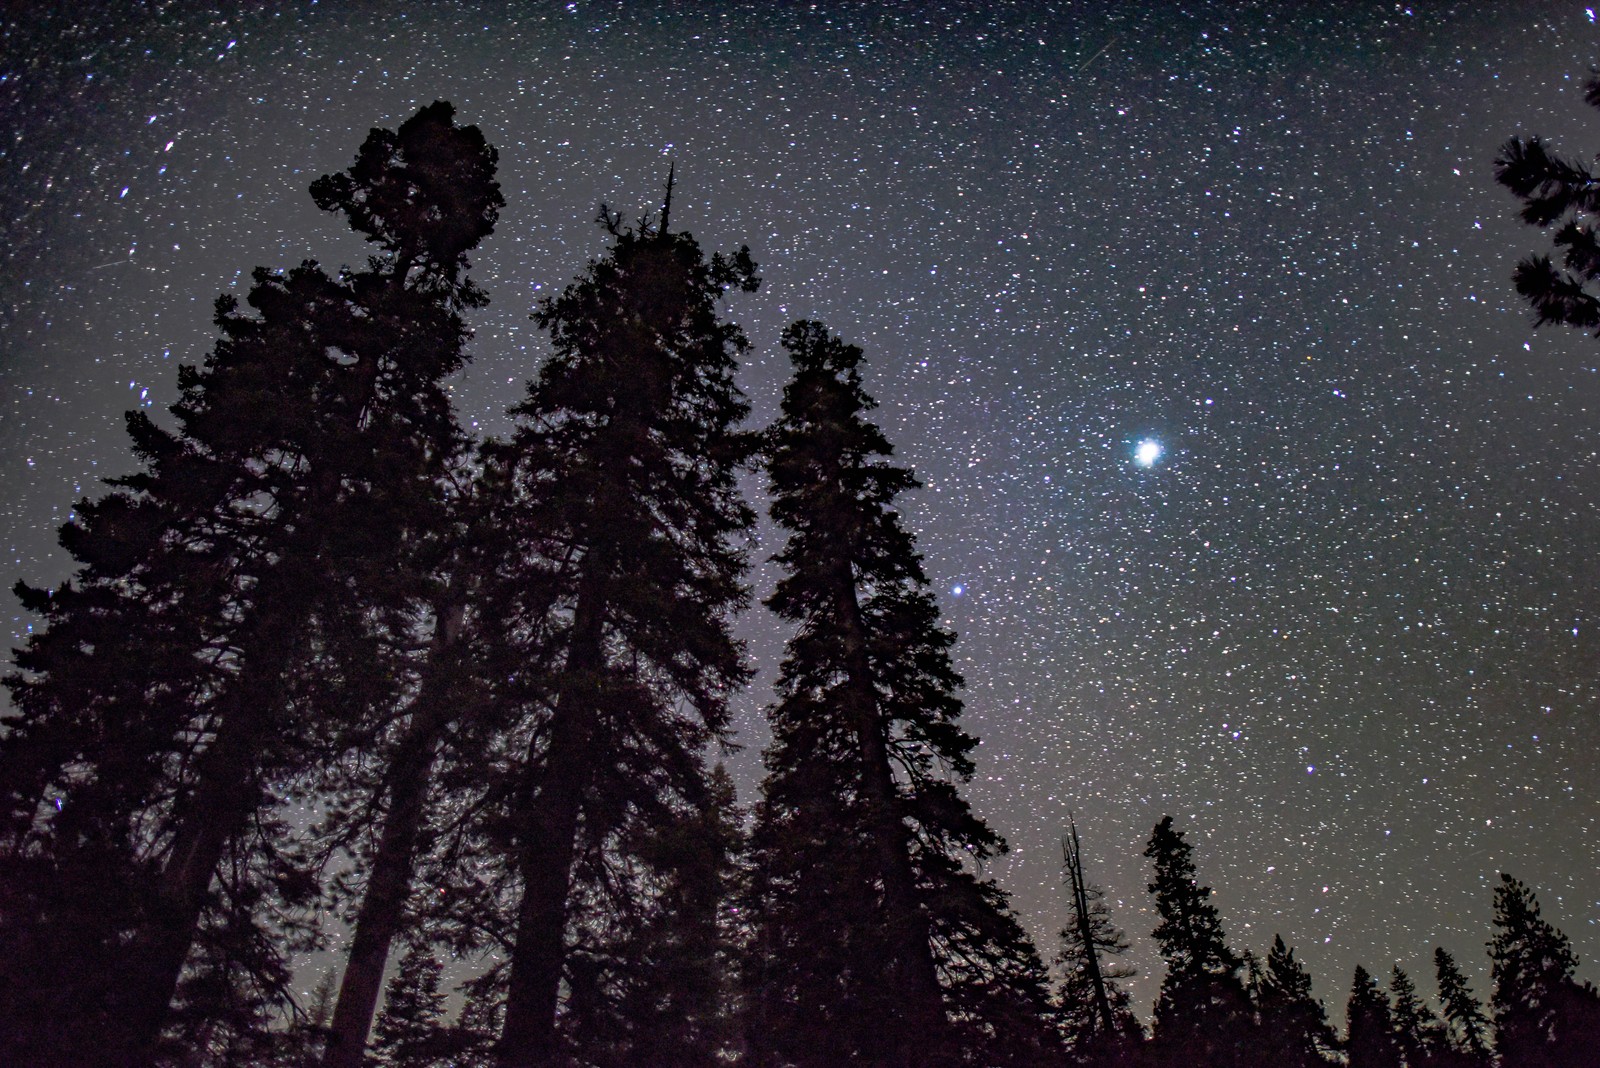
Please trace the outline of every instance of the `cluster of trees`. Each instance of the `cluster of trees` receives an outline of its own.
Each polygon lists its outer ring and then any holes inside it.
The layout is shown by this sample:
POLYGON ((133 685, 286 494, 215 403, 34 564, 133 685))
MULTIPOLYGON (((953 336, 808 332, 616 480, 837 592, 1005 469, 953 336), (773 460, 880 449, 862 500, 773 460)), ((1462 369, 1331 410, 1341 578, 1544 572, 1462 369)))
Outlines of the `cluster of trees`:
POLYGON ((466 275, 468 253, 492 230, 502 203, 493 148, 438 102, 393 130, 373 130, 350 169, 315 181, 311 195, 375 246, 363 268, 257 270, 246 303, 217 302, 218 340, 203 367, 183 369, 170 429, 134 412, 127 422, 141 469, 80 506, 61 534, 78 572, 58 589, 17 588, 42 625, 17 654, 0 764, 0 1058, 14 1065, 395 1064, 770 1064, 1030 1062, 1050 1047, 1048 972, 980 862, 1005 847, 958 792, 973 770, 945 630, 894 499, 916 483, 867 416, 858 349, 808 321, 783 334, 794 368, 777 425, 755 433, 733 375, 747 339, 721 311, 725 297, 759 284, 748 250, 710 256, 670 224, 671 182, 660 214, 630 223, 601 207, 609 247, 533 316, 551 342, 503 440, 470 442, 451 411, 444 380, 465 361, 464 313, 487 299, 466 275), (795 627, 778 688, 766 789, 749 821, 712 756, 729 744, 728 701, 751 673, 729 623, 742 606, 754 515, 738 484, 752 466, 768 473, 785 577, 768 604, 795 627), (292 957, 328 945, 332 914, 346 924, 341 978, 302 1008, 290 994, 292 957), (453 1022, 443 1025, 445 959, 473 962, 453 1022))
MULTIPOLYGON (((465 362, 464 312, 487 300, 465 271, 502 207, 493 147, 438 102, 393 130, 372 130, 350 169, 315 181, 311 195, 375 246, 362 268, 256 270, 246 304, 218 299, 218 340, 203 367, 182 369, 170 428, 131 412, 127 425, 141 468, 77 509, 61 540, 79 565, 71 582, 17 592, 41 621, 6 680, 16 708, 0 727, 0 1059, 18 1066, 712 1066, 1198 1065, 1530 1066, 1598 1063, 1600 1001, 1528 889, 1508 876, 1496 892, 1492 1024, 1448 953, 1437 951, 1438 1012, 1396 967, 1386 992, 1357 968, 1342 1039, 1281 938, 1262 960, 1230 950, 1183 836, 1164 819, 1148 843, 1165 974, 1149 1033, 1128 1006, 1124 938, 1085 869, 1075 826, 1064 844, 1068 914, 1054 978, 982 865, 1006 845, 961 797, 976 740, 962 730, 951 643, 894 500, 917 483, 870 419, 858 348, 803 320, 782 335, 793 369, 775 426, 751 432, 734 371, 749 343, 722 303, 759 285, 749 251, 710 255, 670 225, 671 177, 660 213, 631 223, 601 207, 608 248, 533 316, 551 342, 503 440, 471 441, 454 418, 444 381, 465 362), (738 487, 749 468, 766 473, 783 577, 766 605, 793 628, 777 687, 762 795, 747 813, 714 756, 729 744, 728 702, 751 675, 729 621, 743 607, 753 513, 738 487), (307 1006, 291 995, 291 960, 339 937, 343 963, 307 1006)), ((1594 328, 1600 245, 1584 220, 1597 185, 1583 168, 1513 141, 1500 173, 1567 252, 1567 274, 1538 259, 1519 268, 1518 285, 1544 320, 1594 328)))
POLYGON ((1266 1065, 1300 1068, 1345 1065, 1354 1068, 1572 1068, 1600 1065, 1600 992, 1574 977, 1577 961, 1567 937, 1542 917, 1533 891, 1505 874, 1494 894, 1494 933, 1489 945, 1493 990, 1488 1012, 1474 995, 1456 959, 1441 946, 1434 951, 1439 1007, 1426 1003, 1403 968, 1393 965, 1385 991, 1363 966, 1355 967, 1342 1036, 1336 1031, 1294 951, 1277 936, 1263 960, 1250 952, 1237 953, 1229 947, 1209 888, 1200 884, 1191 847, 1167 816, 1156 826, 1145 852, 1154 867, 1150 889, 1160 921, 1153 934, 1165 967, 1149 1034, 1129 1011, 1114 962, 1128 946, 1093 887, 1085 896, 1075 831, 1068 846, 1069 926, 1063 933, 1055 1008, 1067 1064, 1227 1068, 1266 1065))

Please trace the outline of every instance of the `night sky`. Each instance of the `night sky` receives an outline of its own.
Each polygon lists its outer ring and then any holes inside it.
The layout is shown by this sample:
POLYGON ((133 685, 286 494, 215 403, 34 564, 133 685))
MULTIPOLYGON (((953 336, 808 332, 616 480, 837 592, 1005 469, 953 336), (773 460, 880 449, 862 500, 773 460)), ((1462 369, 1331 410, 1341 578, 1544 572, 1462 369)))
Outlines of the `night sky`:
MULTIPOLYGON (((300 3, 212 9, 195 4, 12 5, 0 44, 0 577, 53 585, 69 573, 53 531, 101 477, 131 471, 121 412, 172 403, 178 364, 204 360, 214 296, 247 286, 251 267, 360 261, 363 245, 310 203, 309 181, 347 165, 367 131, 447 98, 498 147, 507 208, 473 265, 493 304, 474 318, 473 363, 453 387, 464 422, 494 434, 545 350, 528 311, 603 249, 598 202, 638 215, 657 203, 670 158, 678 169, 673 221, 714 250, 750 245, 766 283, 727 305, 755 344, 741 380, 765 423, 788 371, 776 337, 793 318, 817 318, 866 350, 882 425, 927 486, 905 502, 968 678, 966 726, 983 740, 970 797, 1014 848, 994 870, 1049 955, 1062 912, 1058 836, 1075 810, 1089 866, 1134 942, 1141 1000, 1158 980, 1142 846, 1164 813, 1188 832, 1234 948, 1263 951, 1277 931, 1299 949, 1328 1005, 1342 1007, 1356 962, 1382 975, 1397 960, 1431 993, 1433 945, 1455 951, 1485 994, 1492 883, 1502 869, 1528 881, 1600 979, 1600 729, 1596 682, 1600 669, 1600 341, 1557 327, 1535 333, 1508 280, 1516 259, 1543 244, 1491 177, 1495 152, 1510 134, 1542 134, 1576 157, 1600 150, 1600 119, 1580 98, 1600 37, 1583 4, 1307 4, 401 3, 300 3)), ((741 795, 753 799, 763 730, 760 691, 739 702, 741 795)), ((759 608, 740 624, 767 685, 781 653, 782 630, 759 608)), ((30 625, 8 592, 0 602, 12 645, 30 625)))

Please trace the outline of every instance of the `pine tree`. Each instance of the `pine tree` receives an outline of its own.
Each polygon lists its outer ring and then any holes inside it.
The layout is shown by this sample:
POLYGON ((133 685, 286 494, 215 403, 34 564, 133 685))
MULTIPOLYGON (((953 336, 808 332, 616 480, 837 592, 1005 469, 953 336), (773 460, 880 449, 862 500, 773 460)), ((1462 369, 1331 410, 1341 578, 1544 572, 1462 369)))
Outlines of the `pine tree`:
POLYGON ((1395 1034, 1389 1001, 1374 979, 1361 965, 1356 965, 1348 1006, 1346 1046, 1350 1068, 1400 1068, 1402 1062, 1395 1034))
POLYGON ((1167 968, 1156 1004, 1154 1038, 1160 1052, 1173 1063, 1192 1062, 1216 1066, 1253 1063, 1255 1037, 1246 990, 1240 977, 1241 959, 1227 947, 1218 913, 1208 899, 1212 889, 1199 885, 1191 848, 1168 815, 1157 824, 1144 854, 1154 862, 1154 881, 1148 884, 1161 919, 1153 934, 1167 968))
POLYGON ((749 1033, 756 1064, 941 1065, 965 1056, 1002 1064, 1028 1062, 1048 1047, 1044 969, 997 887, 972 868, 1005 848, 1002 839, 972 813, 957 788, 972 775, 975 740, 958 727, 960 680, 949 662, 953 636, 943 628, 912 540, 892 506, 897 495, 917 485, 909 470, 884 462, 892 448, 865 415, 875 404, 860 386, 861 350, 834 337, 818 322, 796 322, 782 336, 795 369, 767 445, 773 519, 789 536, 776 560, 785 572, 767 605, 798 627, 781 668, 754 844, 755 965, 749 1033))
POLYGON ((276 1061, 263 1061, 263 1068, 280 1064, 287 1068, 305 1068, 318 1062, 322 1056, 334 1009, 337 986, 334 968, 330 968, 322 972, 303 1010, 297 1004, 292 1011, 287 1026, 280 1030, 276 1061))
POLYGON ((449 1051, 449 1033, 444 1024, 446 995, 439 990, 444 969, 431 948, 425 945, 412 945, 402 957, 399 969, 389 984, 373 1036, 372 1051, 383 1068, 435 1068, 449 1051))
POLYGON ((1132 967, 1114 962, 1131 947, 1122 931, 1112 923, 1102 889, 1088 882, 1084 874, 1079 837, 1073 820, 1063 841, 1063 860, 1069 893, 1068 922, 1060 933, 1061 947, 1057 960, 1063 972, 1055 1000, 1062 1031, 1072 1049, 1080 1055, 1092 1048, 1105 1049, 1110 1057, 1115 1050, 1142 1038, 1142 1029, 1129 1006, 1129 995, 1118 983, 1137 974, 1132 967))
POLYGON ((1445 1046, 1456 1054, 1455 1061, 1465 1068, 1488 1065, 1491 1059, 1487 1041, 1490 1025, 1466 978, 1450 954, 1442 947, 1436 947, 1434 957, 1440 1002, 1446 1027, 1445 1046))
MULTIPOLYGON (((1536 326, 1560 324, 1591 332, 1600 331, 1600 298, 1592 291, 1600 277, 1600 242, 1592 219, 1600 208, 1600 185, 1588 164, 1554 157, 1539 138, 1511 138, 1495 161, 1495 177, 1523 202, 1522 221, 1543 228, 1555 227, 1550 243, 1562 260, 1559 270, 1548 256, 1531 256, 1518 263, 1513 276, 1516 290, 1533 308, 1536 326)), ((1600 109, 1600 72, 1586 82, 1584 101, 1600 109)))
MULTIPOLYGON (((668 821, 674 808, 705 805, 709 789, 701 751, 727 738, 727 697, 749 674, 729 629, 729 614, 744 602, 745 537, 754 519, 736 484, 755 442, 737 427, 749 408, 733 381, 735 358, 748 346, 740 329, 719 316, 718 304, 731 288, 751 292, 759 284, 747 250, 707 260, 690 234, 671 232, 666 207, 658 223, 630 228, 602 208, 614 244, 581 278, 539 306, 535 319, 551 336, 554 351, 513 413, 519 425, 511 440, 488 451, 515 494, 496 519, 511 536, 512 554, 496 566, 504 586, 552 589, 549 631, 537 638, 551 667, 533 673, 521 700, 527 716, 522 755, 507 784, 510 863, 517 879, 513 942, 498 1057, 504 1066, 557 1064, 563 1057, 556 1013, 573 944, 594 914, 629 908, 625 877, 617 879, 622 897, 608 901, 608 871, 626 862, 629 836, 668 821)), ((526 635, 513 628, 507 639, 514 646, 526 635)))
POLYGON ((242 909, 230 914, 206 916, 199 928, 193 949, 169 1011, 170 1029, 184 1040, 163 1049, 163 1063, 187 1068, 191 1065, 271 1064, 301 1037, 276 1027, 291 974, 285 964, 273 953, 271 970, 262 967, 252 943, 266 936, 242 909))
POLYGON ((344 727, 394 703, 383 638, 408 611, 419 586, 407 560, 412 536, 434 522, 434 482, 460 441, 442 379, 461 365, 466 332, 458 311, 484 299, 462 275, 466 253, 491 230, 500 204, 494 153, 474 127, 455 127, 451 106, 438 102, 393 131, 373 130, 350 172, 318 180, 312 194, 320 207, 341 212, 380 249, 364 269, 331 276, 311 261, 285 273, 256 270, 245 314, 231 297, 218 300, 216 321, 222 335, 203 369, 181 368, 175 432, 133 412, 127 424, 144 471, 114 482, 116 493, 81 504, 61 540, 81 565, 76 579, 54 591, 19 590, 46 625, 17 657, 19 672, 7 679, 18 708, 0 753, 0 836, 9 848, 0 880, 8 907, 0 944, 18 962, 18 998, 0 997, 17 1016, 0 1021, 9 1052, 40 1063, 149 1064, 204 916, 219 907, 238 914, 224 870, 294 881, 280 846, 257 833, 263 817, 286 799, 284 784, 344 744, 344 727), (10 906, 49 899, 48 908, 10 906))
POLYGON ((1537 899, 1526 885, 1503 872, 1494 900, 1494 936, 1489 945, 1491 967, 1496 1048, 1502 1062, 1524 1068, 1576 1068, 1600 1064, 1600 999, 1588 984, 1580 984, 1572 977, 1578 962, 1567 937, 1542 917, 1537 899))
POLYGON ((1279 935, 1275 937, 1264 967, 1250 985, 1261 1023, 1262 1063, 1292 1068, 1315 1068, 1330 1063, 1330 1056, 1337 1047, 1337 1039, 1329 1023, 1322 1003, 1313 996, 1310 975, 1279 935))
POLYGON ((1393 968, 1390 982, 1391 1016, 1398 1049, 1406 1068, 1426 1068, 1440 1038, 1440 1020, 1416 994, 1415 985, 1397 963, 1393 968))

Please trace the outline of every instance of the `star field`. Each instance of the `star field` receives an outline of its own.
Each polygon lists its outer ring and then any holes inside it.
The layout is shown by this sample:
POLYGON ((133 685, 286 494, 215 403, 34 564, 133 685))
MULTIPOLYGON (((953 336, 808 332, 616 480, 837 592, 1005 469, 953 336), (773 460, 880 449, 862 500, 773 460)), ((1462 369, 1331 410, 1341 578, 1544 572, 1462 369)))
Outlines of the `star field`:
MULTIPOLYGON (((766 284, 730 303, 755 345, 743 377, 760 422, 772 418, 786 369, 775 340, 789 320, 814 317, 865 349, 882 425, 926 485, 904 504, 958 643, 969 729, 983 739, 970 797, 1014 847, 996 871, 1048 955, 1062 910, 1058 834, 1075 811, 1090 871, 1135 942, 1136 997, 1156 989, 1142 844, 1164 813, 1189 833, 1234 947, 1263 951, 1278 931, 1299 950, 1329 1006, 1341 1005, 1356 962, 1380 974, 1398 960, 1431 992, 1431 947, 1445 944, 1485 987, 1491 880, 1503 869, 1529 882, 1598 978, 1600 879, 1597 674, 1600 670, 1600 343, 1564 330, 1534 332, 1508 281, 1515 260, 1542 245, 1490 174, 1497 147, 1513 133, 1548 136, 1566 156, 1600 151, 1600 125, 1580 97, 1600 36, 1582 4, 431 4, 345 5, 305 2, 244 10, 173 3, 109 4, 100 16, 10 12, 0 30, 0 108, 14 118, 0 155, 0 562, 13 578, 47 585, 69 573, 53 531, 98 478, 131 470, 120 412, 173 402, 177 364, 205 358, 214 296, 247 286, 251 267, 358 261, 363 248, 310 204, 309 181, 346 165, 367 130, 447 98, 499 148, 507 209, 473 265, 493 304, 477 316, 472 365, 453 386, 464 423, 493 434, 544 350, 528 310, 602 248, 596 206, 649 211, 675 161, 674 221, 714 250, 749 243, 766 284)), ((760 691, 742 702, 736 773, 753 798, 763 733, 760 691)), ((741 625, 769 685, 783 632, 759 609, 741 625)), ((8 593, 0 603, 15 644, 30 624, 8 593)))

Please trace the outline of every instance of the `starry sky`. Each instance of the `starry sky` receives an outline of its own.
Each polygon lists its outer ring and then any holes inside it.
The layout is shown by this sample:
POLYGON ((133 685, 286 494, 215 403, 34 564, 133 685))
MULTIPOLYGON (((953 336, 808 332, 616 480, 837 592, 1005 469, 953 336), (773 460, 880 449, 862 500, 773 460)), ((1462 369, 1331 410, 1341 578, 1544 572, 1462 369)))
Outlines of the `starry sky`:
MULTIPOLYGON (((1594 12, 1579 3, 381 3, 107 3, 23 6, 0 20, 0 506, 2 577, 51 585, 69 573, 53 531, 100 478, 132 470, 121 413, 173 402, 177 365, 204 360, 216 294, 242 291, 254 265, 359 262, 363 245, 310 203, 308 182, 347 165, 367 131, 447 98, 499 148, 507 207, 474 266, 493 303, 474 318, 473 365, 453 384, 463 421, 495 434, 544 350, 527 312, 603 249, 598 202, 638 215, 658 201, 669 158, 678 168, 673 220, 714 250, 750 245, 766 284, 728 305, 755 345, 742 376, 760 422, 772 418, 787 367, 776 338, 793 318, 817 318, 866 349, 882 424, 926 486, 905 501, 967 676, 967 726, 983 740, 970 797, 1014 848, 993 870, 1048 953, 1062 912, 1058 836, 1075 811, 1089 867, 1135 942, 1136 997, 1149 999, 1158 979, 1142 846, 1164 813, 1188 831, 1234 947, 1263 951, 1278 931, 1300 951, 1329 1007, 1341 1006, 1356 962, 1382 974, 1397 960, 1431 992, 1431 947, 1442 943, 1473 969, 1483 993, 1494 873, 1526 879, 1600 979, 1600 790, 1596 676, 1600 669, 1600 342, 1567 330, 1534 331, 1507 280, 1515 260, 1542 244, 1492 178, 1492 158, 1509 135, 1541 133, 1571 156, 1600 150, 1600 125, 1580 95, 1600 48, 1594 12)), ((783 632, 759 609, 740 624, 763 675, 739 706, 741 752, 730 759, 747 799, 755 796, 764 702, 783 632)), ((0 604, 12 645, 31 625, 8 592, 0 604)))

